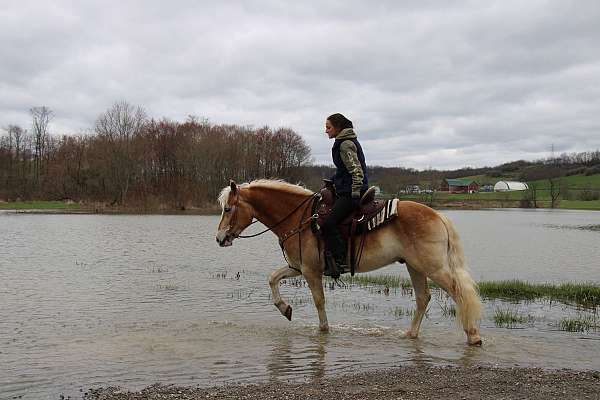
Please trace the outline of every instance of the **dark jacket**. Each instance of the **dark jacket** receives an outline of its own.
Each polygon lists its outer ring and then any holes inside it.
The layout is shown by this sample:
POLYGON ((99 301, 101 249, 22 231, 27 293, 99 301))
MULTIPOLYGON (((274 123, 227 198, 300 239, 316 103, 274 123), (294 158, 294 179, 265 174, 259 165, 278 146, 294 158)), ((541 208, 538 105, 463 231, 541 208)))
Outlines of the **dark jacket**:
POLYGON ((353 129, 348 128, 341 131, 336 138, 332 150, 332 155, 333 161, 336 167, 336 172, 332 179, 338 196, 345 196, 360 197, 368 188, 368 180, 365 159, 361 146, 353 129))

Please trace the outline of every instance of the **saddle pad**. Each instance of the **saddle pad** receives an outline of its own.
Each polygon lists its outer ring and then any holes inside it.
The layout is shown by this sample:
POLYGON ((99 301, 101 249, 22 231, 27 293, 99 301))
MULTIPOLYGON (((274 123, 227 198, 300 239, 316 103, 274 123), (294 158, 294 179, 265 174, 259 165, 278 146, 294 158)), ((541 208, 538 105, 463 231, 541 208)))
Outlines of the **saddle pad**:
POLYGON ((399 200, 396 198, 391 200, 386 200, 386 203, 384 207, 380 212, 370 219, 367 223, 367 229, 370 231, 374 229, 382 224, 386 222, 397 214, 397 204, 399 200))

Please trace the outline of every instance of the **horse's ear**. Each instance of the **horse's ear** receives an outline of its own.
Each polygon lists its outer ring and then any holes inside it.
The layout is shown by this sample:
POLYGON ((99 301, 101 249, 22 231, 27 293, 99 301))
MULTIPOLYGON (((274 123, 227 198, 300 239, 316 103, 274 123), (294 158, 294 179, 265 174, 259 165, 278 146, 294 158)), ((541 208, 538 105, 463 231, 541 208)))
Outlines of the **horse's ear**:
POLYGON ((232 195, 233 194, 237 194, 238 187, 234 180, 230 180, 230 186, 232 195))

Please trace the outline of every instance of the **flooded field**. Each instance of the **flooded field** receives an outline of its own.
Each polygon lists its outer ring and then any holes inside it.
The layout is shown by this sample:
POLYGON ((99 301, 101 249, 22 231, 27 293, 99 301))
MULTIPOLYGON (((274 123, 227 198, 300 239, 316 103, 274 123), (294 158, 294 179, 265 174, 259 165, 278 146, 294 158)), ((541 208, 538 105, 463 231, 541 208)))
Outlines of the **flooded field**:
MULTIPOLYGON (((418 341, 402 339, 402 332, 408 327, 414 305, 412 290, 364 283, 342 287, 326 285, 327 309, 332 331, 329 335, 318 334, 318 321, 310 293, 303 280, 288 280, 282 283, 282 293, 294 308, 294 320, 287 322, 272 305, 267 281, 268 273, 284 264, 276 239, 270 235, 235 242, 232 248, 218 248, 213 237, 219 217, 185 216, 24 215, 0 213, 0 398, 56 398, 61 394, 77 397, 93 386, 119 385, 133 390, 157 382, 207 386, 221 383, 298 380, 410 363, 466 365, 485 364, 537 366, 551 368, 600 369, 600 335, 598 307, 586 308, 547 299, 517 302, 495 298, 485 299, 482 326, 483 348, 469 348, 452 315, 452 301, 435 289, 418 341), (568 321, 589 321, 583 329, 568 329, 568 321)), ((499 210, 495 211, 446 211, 458 227, 474 278, 479 281, 512 280, 559 283, 567 281, 600 283, 600 212, 499 210)), ((384 268, 377 273, 408 275, 402 265, 384 268)))

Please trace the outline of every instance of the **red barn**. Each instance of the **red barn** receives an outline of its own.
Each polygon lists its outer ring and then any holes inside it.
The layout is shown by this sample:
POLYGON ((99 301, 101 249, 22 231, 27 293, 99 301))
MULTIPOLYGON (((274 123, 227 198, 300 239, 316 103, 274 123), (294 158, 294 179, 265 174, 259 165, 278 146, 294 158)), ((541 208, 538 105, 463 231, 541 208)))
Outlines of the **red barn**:
POLYGON ((446 179, 442 182, 440 190, 445 191, 452 193, 474 193, 478 191, 480 186, 476 181, 467 179, 446 179))

